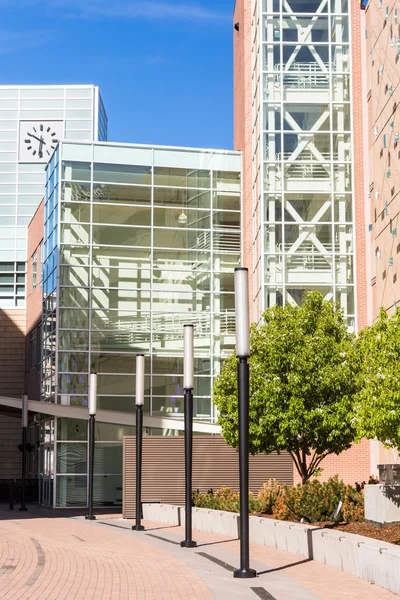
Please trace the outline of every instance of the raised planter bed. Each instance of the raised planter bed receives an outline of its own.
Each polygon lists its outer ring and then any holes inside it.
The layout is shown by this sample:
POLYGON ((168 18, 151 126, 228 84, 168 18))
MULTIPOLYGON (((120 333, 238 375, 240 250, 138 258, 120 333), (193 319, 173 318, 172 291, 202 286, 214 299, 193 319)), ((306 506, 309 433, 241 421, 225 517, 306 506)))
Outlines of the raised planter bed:
MULTIPOLYGON (((302 524, 250 516, 250 542, 281 550, 323 563, 365 580, 400 595, 400 546, 354 534, 302 524)), ((202 508, 193 508, 193 527, 198 530, 212 532, 238 538, 239 526, 239 514, 202 508)), ((173 525, 184 524, 185 507, 157 504, 143 504, 143 516, 145 520, 163 522, 173 525)))

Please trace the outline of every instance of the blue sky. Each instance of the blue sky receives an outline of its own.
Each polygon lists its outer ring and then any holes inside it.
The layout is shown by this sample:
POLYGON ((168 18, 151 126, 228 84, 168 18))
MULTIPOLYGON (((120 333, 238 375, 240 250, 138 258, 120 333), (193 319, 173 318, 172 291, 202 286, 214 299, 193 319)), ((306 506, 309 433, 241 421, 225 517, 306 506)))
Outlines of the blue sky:
POLYGON ((91 83, 99 85, 109 118, 109 141, 226 148, 232 148, 233 110, 232 85, 232 17, 234 0, 111 0, 0 0, 0 84, 34 84, 91 83))

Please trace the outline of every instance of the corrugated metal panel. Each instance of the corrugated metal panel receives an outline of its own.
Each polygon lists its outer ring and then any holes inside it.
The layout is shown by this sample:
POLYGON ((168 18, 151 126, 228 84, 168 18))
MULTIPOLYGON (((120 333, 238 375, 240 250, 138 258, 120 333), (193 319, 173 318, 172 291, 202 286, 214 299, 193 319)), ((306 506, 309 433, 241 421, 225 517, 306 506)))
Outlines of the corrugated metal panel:
MULTIPOLYGON (((152 436, 143 438, 142 502, 156 501, 184 505, 184 437, 177 437, 152 436)), ((227 446, 221 436, 202 436, 193 438, 193 489, 198 489, 202 492, 206 492, 211 488, 215 490, 226 485, 234 490, 239 490, 239 468, 237 451, 227 446)), ((249 458, 250 488, 255 494, 269 478, 275 478, 282 483, 293 484, 293 463, 291 458, 286 452, 280 455, 274 454, 268 455, 257 455, 249 458)), ((135 518, 136 462, 136 437, 124 437, 123 470, 123 518, 135 518)))

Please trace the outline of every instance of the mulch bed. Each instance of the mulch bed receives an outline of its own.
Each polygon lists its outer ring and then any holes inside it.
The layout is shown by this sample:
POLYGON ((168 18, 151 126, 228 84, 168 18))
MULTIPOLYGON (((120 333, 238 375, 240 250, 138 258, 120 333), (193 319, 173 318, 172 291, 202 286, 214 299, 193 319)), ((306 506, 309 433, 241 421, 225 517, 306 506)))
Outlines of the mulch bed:
MULTIPOLYGON (((374 526, 365 522, 357 523, 334 523, 324 522, 322 523, 306 523, 309 525, 326 528, 334 529, 375 539, 398 545, 400 545, 400 524, 386 525, 380 527, 374 526)), ((264 514, 257 513, 257 516, 267 518, 273 518, 273 516, 264 514)))
POLYGON ((356 534, 376 539, 395 544, 400 545, 400 524, 386 525, 381 527, 377 527, 364 522, 359 523, 341 524, 335 527, 335 528, 348 533, 356 534))

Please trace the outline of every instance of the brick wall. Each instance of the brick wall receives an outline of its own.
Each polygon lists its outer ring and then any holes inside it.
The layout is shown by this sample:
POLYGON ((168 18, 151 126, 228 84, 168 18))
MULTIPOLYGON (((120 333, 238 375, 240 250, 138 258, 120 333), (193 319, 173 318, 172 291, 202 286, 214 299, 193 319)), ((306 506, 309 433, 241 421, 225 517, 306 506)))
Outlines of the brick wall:
POLYGON ((238 24, 239 30, 234 30, 234 149, 243 152, 242 173, 242 228, 242 264, 249 269, 250 320, 253 320, 253 305, 252 301, 253 295, 253 266, 252 255, 253 251, 252 226, 252 104, 251 39, 251 3, 243 0, 237 0, 234 13, 234 24, 238 24))
MULTIPOLYGON (((0 310, 0 396, 20 398, 24 391, 25 349, 25 309, 0 310)), ((0 414, 0 479, 9 478, 19 478, 21 473, 21 454, 17 447, 21 440, 21 419, 0 414)))
POLYGON ((373 280, 373 318, 377 319, 381 306, 392 313, 396 304, 400 306, 400 180, 399 141, 395 141, 400 132, 400 58, 398 51, 400 5, 398 0, 388 0, 383 3, 369 2, 365 10, 366 32, 366 70, 368 90, 369 170, 369 180, 371 196, 369 200, 369 220, 372 230, 368 235, 371 242, 372 275, 377 276, 373 280))
MULTIPOLYGON (((372 474, 370 460, 370 440, 363 439, 359 444, 355 444, 348 450, 343 452, 338 456, 334 454, 329 456, 322 462, 320 466, 323 471, 318 480, 325 481, 331 477, 338 474, 343 481, 348 484, 353 484, 356 482, 368 481, 370 475, 372 474)), ((295 467, 294 468, 294 484, 301 483, 301 480, 295 467)))
POLYGON ((26 325, 26 358, 25 387, 30 399, 35 400, 40 400, 40 379, 39 364, 40 358, 38 349, 40 341, 40 330, 39 326, 42 318, 42 289, 40 278, 42 258, 40 245, 43 239, 44 233, 44 201, 42 201, 38 207, 28 227, 27 246, 27 281, 26 288, 27 292, 26 325), (32 257, 35 252, 37 261, 37 285, 33 290, 33 278, 32 257), (34 342, 34 355, 32 368, 30 368, 30 333, 33 332, 34 342))

